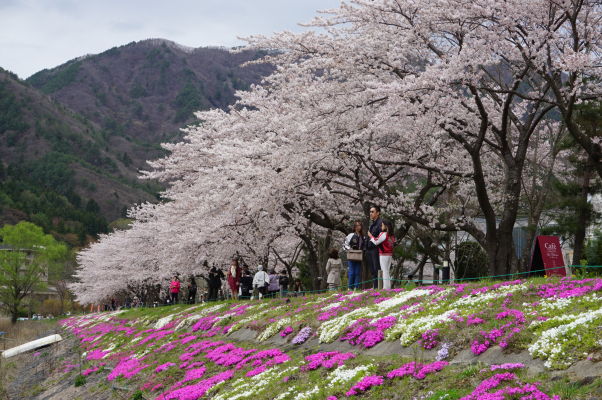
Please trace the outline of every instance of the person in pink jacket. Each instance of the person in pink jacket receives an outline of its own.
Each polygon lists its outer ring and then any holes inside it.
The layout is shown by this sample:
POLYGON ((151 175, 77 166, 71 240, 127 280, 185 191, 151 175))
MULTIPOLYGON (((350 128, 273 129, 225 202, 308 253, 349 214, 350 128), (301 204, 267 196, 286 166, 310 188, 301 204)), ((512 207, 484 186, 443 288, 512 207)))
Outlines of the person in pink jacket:
POLYGON ((382 271, 383 285, 383 289, 391 289, 390 267, 391 265, 395 238, 393 234, 393 227, 390 221, 383 220, 381 227, 381 233, 375 238, 369 231, 368 233, 370 240, 374 245, 378 246, 380 266, 382 271))
POLYGON ((178 302, 178 298, 180 290, 181 284, 181 283, 178 276, 174 276, 174 279, 171 281, 170 286, 170 298, 171 304, 177 304, 178 302))

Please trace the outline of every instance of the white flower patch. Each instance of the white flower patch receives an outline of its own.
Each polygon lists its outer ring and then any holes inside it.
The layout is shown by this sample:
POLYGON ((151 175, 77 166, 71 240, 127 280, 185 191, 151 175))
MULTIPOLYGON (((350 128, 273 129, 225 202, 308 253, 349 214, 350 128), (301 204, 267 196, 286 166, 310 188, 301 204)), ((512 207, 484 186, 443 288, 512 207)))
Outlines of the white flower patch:
POLYGON ((513 285, 503 287, 484 293, 461 298, 452 303, 449 307, 460 309, 468 307, 473 307, 481 304, 487 302, 501 298, 504 298, 508 293, 523 292, 529 289, 525 283, 521 284, 513 285))
POLYGON ((574 343, 580 340, 578 327, 588 326, 594 322, 602 320, 602 307, 600 309, 581 315, 576 319, 569 323, 545 330, 536 341, 529 346, 528 351, 532 356, 547 359, 544 364, 546 367, 551 368, 556 366, 563 367, 570 365, 570 360, 565 359, 565 347, 570 346, 574 346, 574 343))
POLYGON ((361 318, 371 318, 377 315, 378 312, 368 307, 364 307, 352 311, 348 313, 324 322, 319 329, 320 333, 319 340, 322 343, 329 343, 333 341, 352 323, 361 318))
POLYGON ((315 387, 305 392, 297 394, 298 395, 294 397, 294 400, 307 400, 312 399, 314 394, 318 393, 320 390, 319 386, 315 386, 315 387))
POLYGON ((347 369, 344 365, 340 366, 328 375, 327 381, 331 381, 330 382, 327 388, 332 389, 338 386, 346 385, 350 381, 359 379, 366 375, 373 367, 372 363, 367 365, 362 365, 352 369, 347 369))
POLYGON ((295 393, 297 389, 294 385, 293 387, 291 387, 286 391, 274 398, 274 400, 283 400, 287 398, 295 393))
POLYGON ((274 367, 250 378, 245 377, 237 379, 232 385, 232 388, 226 393, 220 394, 213 398, 216 400, 235 400, 247 398, 254 398, 256 397, 275 381, 279 381, 283 376, 292 374, 298 367, 290 367, 283 369, 279 369, 274 367))
POLYGON ((529 325, 530 328, 536 328, 541 325, 545 323, 554 322, 564 322, 573 321, 580 317, 582 315, 580 314, 565 314, 549 318, 546 320, 536 320, 532 321, 529 325))
POLYGON ((429 295, 430 291, 422 289, 416 289, 414 290, 400 293, 394 297, 383 301, 373 306, 377 312, 383 312, 389 309, 394 307, 399 306, 404 303, 411 299, 422 296, 429 295))
POLYGON ((401 344, 407 346, 414 342, 421 334, 427 330, 440 326, 450 321, 452 316, 457 315, 457 311, 452 309, 440 314, 423 316, 410 320, 402 320, 385 333, 388 340, 393 339, 399 335, 401 344))
POLYGON ((320 310, 325 311, 326 311, 339 306, 343 303, 341 302, 336 302, 334 303, 333 303, 324 307, 320 310))
POLYGON ((175 314, 171 314, 160 319, 155 323, 154 328, 155 329, 161 329, 169 323, 175 316, 175 314))
POLYGON ((257 338, 258 341, 263 341, 274 335, 274 334, 278 332, 284 327, 291 324, 291 318, 287 317, 279 320, 269 325, 257 338))

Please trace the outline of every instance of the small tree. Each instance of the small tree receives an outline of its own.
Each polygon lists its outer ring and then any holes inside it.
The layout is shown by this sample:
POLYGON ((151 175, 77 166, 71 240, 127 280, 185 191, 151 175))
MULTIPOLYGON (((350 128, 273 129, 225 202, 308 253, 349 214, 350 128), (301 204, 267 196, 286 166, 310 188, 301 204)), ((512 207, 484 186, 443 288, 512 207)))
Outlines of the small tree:
POLYGON ((2 248, 0 252, 0 300, 2 307, 10 313, 12 323, 16 322, 22 301, 36 289, 43 285, 43 278, 49 265, 63 260, 68 254, 67 247, 63 244, 58 242, 50 235, 44 234, 43 229, 30 222, 21 222, 16 225, 6 225, 0 229, 0 235, 2 248))

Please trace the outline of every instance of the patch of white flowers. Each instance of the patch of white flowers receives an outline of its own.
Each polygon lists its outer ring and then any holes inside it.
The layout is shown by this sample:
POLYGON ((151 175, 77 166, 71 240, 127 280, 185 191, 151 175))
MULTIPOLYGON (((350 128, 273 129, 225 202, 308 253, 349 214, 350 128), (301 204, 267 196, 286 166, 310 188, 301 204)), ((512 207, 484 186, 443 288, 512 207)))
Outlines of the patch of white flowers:
POLYGON ((170 314, 172 315, 168 315, 160 319, 155 323, 154 328, 155 329, 161 329, 165 326, 170 322, 171 322, 175 315, 176 314, 170 314))
POLYGON ((430 315, 419 317, 409 320, 402 320, 389 330, 386 333, 386 338, 389 340, 399 337, 402 345, 407 346, 411 344, 425 331, 442 325, 449 322, 453 315, 457 315, 457 311, 452 309, 444 312, 442 314, 430 315))
POLYGON ((602 322, 602 308, 585 314, 581 314, 572 322, 545 330, 536 341, 529 346, 528 350, 533 357, 538 357, 546 359, 544 365, 549 368, 556 367, 566 367, 570 365, 571 360, 567 358, 565 353, 569 347, 574 347, 580 340, 580 336, 583 332, 583 328, 593 324, 602 322))
POLYGON ((295 396, 293 400, 309 400, 314 398, 314 394, 317 394, 320 390, 319 386, 316 385, 315 387, 305 392, 300 393, 295 396))
POLYGON ((257 338, 258 341, 264 341, 278 332, 283 328, 288 325, 290 325, 292 321, 290 317, 285 317, 269 325, 257 338))
POLYGON ((331 389, 345 385, 349 382, 357 380, 368 374, 373 368, 373 364, 368 364, 366 365, 362 365, 355 368, 347 368, 344 366, 340 366, 328 375, 327 380, 329 382, 328 387, 331 389))
POLYGON ((451 308, 459 308, 472 307, 501 298, 505 298, 508 293, 523 292, 528 290, 528 286, 523 283, 521 284, 511 285, 498 288, 485 293, 480 293, 476 295, 471 295, 467 297, 463 297, 457 300, 451 304, 451 308))

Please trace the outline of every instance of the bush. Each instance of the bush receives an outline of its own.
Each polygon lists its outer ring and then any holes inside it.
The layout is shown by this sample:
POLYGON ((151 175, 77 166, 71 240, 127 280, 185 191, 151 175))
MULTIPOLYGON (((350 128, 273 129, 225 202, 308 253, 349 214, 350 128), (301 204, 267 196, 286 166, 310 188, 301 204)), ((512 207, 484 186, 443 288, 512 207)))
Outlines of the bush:
POLYGON ((458 245, 456 251, 456 264, 455 275, 456 279, 481 277, 486 275, 487 271, 487 256, 485 252, 477 242, 467 241, 468 242, 463 242, 458 245))
POLYGON ((76 387, 77 387, 85 385, 86 381, 86 380, 85 376, 81 375, 79 375, 75 378, 74 385, 76 387))
POLYGON ((143 400, 145 399, 142 392, 139 390, 138 390, 131 396, 130 400, 143 400))
POLYGON ((39 313, 46 316, 47 315, 51 315, 56 316, 60 315, 61 307, 60 300, 52 298, 53 299, 47 299, 43 301, 39 309, 39 313))

